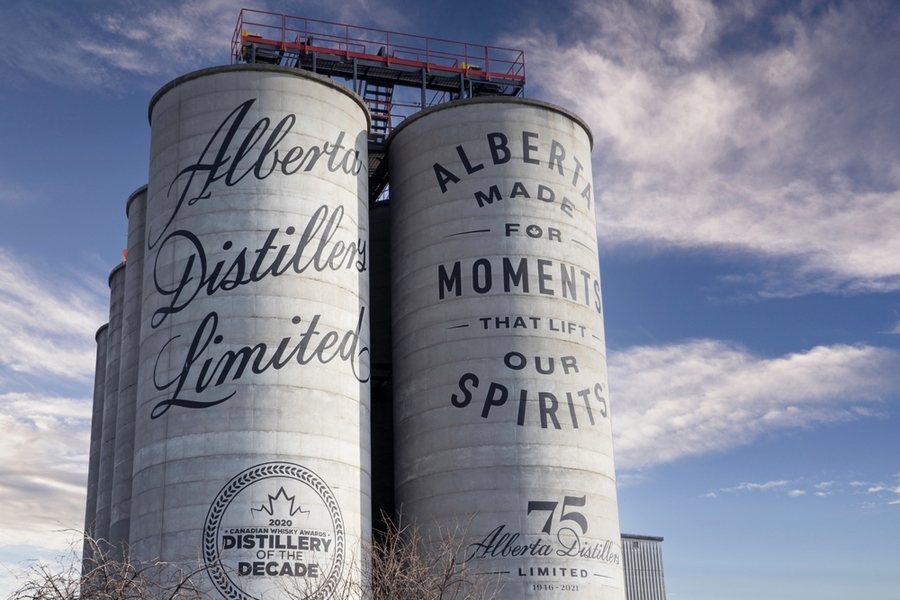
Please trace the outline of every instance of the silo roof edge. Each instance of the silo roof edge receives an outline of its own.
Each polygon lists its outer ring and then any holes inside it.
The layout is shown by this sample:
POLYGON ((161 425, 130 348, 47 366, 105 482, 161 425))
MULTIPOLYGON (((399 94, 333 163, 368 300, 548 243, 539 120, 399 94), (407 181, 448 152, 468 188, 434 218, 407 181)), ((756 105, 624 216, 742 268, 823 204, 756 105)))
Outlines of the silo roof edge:
POLYGON ((161 87, 152 97, 148 106, 148 121, 152 126, 152 112, 155 105, 161 97, 173 89, 189 81, 200 78, 220 73, 247 71, 271 72, 284 74, 312 80, 342 92, 355 101, 363 109, 367 122, 367 128, 371 128, 371 115, 368 108, 358 94, 329 78, 312 72, 290 67, 255 63, 249 64, 226 65, 206 68, 177 77, 161 87))
POLYGON ((593 133, 585 120, 573 112, 560 106, 540 100, 509 96, 483 96, 479 97, 455 100, 426 108, 408 117, 395 127, 386 141, 385 146, 389 146, 397 134, 409 124, 423 117, 439 111, 474 104, 496 103, 503 104, 518 104, 540 108, 559 113, 571 119, 580 125, 585 131, 588 137, 591 150, 593 149, 593 133))

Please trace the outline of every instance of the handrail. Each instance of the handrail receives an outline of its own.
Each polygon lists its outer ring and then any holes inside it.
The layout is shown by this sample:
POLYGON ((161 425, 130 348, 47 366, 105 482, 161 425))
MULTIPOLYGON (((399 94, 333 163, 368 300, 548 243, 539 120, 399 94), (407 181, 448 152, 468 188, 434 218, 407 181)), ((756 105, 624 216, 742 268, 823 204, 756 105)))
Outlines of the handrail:
POLYGON ((276 48, 283 53, 290 50, 301 52, 314 52, 339 56, 348 61, 353 58, 379 61, 385 64, 424 68, 429 72, 437 71, 468 75, 487 80, 513 81, 520 85, 525 83, 524 50, 467 43, 318 20, 244 8, 240 13, 232 41, 232 63, 243 61, 242 50, 245 43, 255 43, 276 48))

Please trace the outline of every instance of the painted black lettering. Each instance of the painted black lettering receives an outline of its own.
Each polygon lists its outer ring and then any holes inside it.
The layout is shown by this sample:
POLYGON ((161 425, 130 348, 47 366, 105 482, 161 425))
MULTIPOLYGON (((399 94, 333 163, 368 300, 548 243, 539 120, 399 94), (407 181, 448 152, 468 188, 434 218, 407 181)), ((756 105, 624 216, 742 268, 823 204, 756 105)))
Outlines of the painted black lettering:
POLYGON ((489 190, 487 195, 480 191, 476 191, 474 195, 475 199, 480 207, 484 207, 485 203, 492 204, 494 200, 499 201, 503 199, 501 194, 497 185, 492 185, 489 190))
POLYGON ((455 295, 460 297, 462 292, 461 285, 461 265, 460 261, 455 261, 449 277, 444 265, 439 265, 438 270, 439 298, 444 300, 445 294, 445 288, 448 293, 455 288, 455 295))
POLYGON ((463 408, 467 406, 472 401, 472 394, 467 385, 471 383, 471 387, 477 388, 479 383, 479 378, 472 373, 466 373, 460 377, 458 384, 459 388, 464 397, 460 400, 456 393, 451 395, 451 403, 454 407, 463 408))
POLYGON ((535 132, 523 131, 522 135, 523 145, 523 162, 531 164, 540 164, 539 160, 531 157, 532 152, 538 150, 537 145, 531 145, 530 141, 539 137, 538 133, 535 132))
POLYGON ((526 258, 521 258, 519 262, 518 269, 514 269, 512 263, 508 257, 503 257, 503 264, 504 292, 510 292, 513 286, 521 286, 523 293, 529 293, 528 268, 526 258))
POLYGON ((438 163, 434 163, 433 167, 435 175, 440 186, 442 193, 447 193, 447 183, 456 183, 460 181, 459 177, 458 177, 450 171, 438 163))
POLYGON ((462 162, 467 174, 471 175, 471 174, 480 170, 484 168, 483 162, 478 164, 479 165, 472 166, 461 144, 456 147, 456 149, 458 154, 462 162))
POLYGON ((487 138, 494 165, 503 164, 509 161, 511 156, 508 146, 508 138, 502 133, 498 132, 495 132, 487 134, 487 138))
POLYGON ((492 269, 490 261, 485 258, 481 258, 473 263, 472 274, 473 288, 476 293, 483 294, 489 292, 492 286, 492 269), (481 270, 481 275, 478 274, 481 270))
POLYGON ((556 164, 559 174, 564 176, 564 171, 562 163, 566 156, 565 148, 556 140, 554 138, 551 142, 551 146, 550 155, 548 163, 548 168, 553 170, 554 164, 556 164))

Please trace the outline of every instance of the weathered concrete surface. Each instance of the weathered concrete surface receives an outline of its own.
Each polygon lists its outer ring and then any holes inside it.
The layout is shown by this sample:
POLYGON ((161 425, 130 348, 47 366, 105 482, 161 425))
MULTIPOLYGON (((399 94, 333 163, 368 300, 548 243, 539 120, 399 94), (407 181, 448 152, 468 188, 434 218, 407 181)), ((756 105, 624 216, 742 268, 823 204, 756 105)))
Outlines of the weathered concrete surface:
POLYGON ((405 516, 427 528, 464 522, 474 515, 466 557, 477 572, 496 573, 504 582, 501 598, 624 599, 624 590, 609 408, 605 343, 590 156, 591 136, 581 119, 549 104, 517 99, 478 99, 439 106, 407 119, 392 136, 389 149, 390 162, 395 441, 397 501, 405 516))
POLYGON ((160 558, 180 564, 222 561, 211 573, 215 587, 230 597, 258 597, 283 585, 326 584, 359 560, 361 544, 370 530, 368 239, 367 194, 367 111, 357 96, 329 80, 296 70, 259 66, 213 68, 186 76, 164 87, 151 101, 151 160, 146 221, 140 366, 136 420, 131 540, 136 558, 160 558), (277 540, 236 538, 240 529, 282 536, 277 540))
POLYGON ((104 392, 103 421, 97 496, 97 514, 95 526, 95 536, 97 541, 102 543, 102 548, 106 549, 106 543, 109 539, 114 465, 116 440, 116 429, 118 406, 118 387, 121 350, 121 336, 124 302, 124 289, 126 270, 126 263, 121 263, 111 271, 109 278, 110 294, 110 309, 106 358, 104 392))
POLYGON ((128 218, 128 244, 125 279, 119 370, 116 436, 109 540, 118 556, 122 548, 127 547, 129 540, 134 444, 135 410, 136 406, 140 343, 145 219, 147 195, 147 186, 142 186, 131 195, 126 204, 126 214, 128 218))
POLYGON ((94 555, 94 546, 92 542, 96 537, 96 525, 102 439, 105 378, 106 356, 108 337, 108 324, 104 324, 98 330, 95 336, 97 347, 94 382, 90 445, 89 450, 89 466, 87 487, 84 531, 86 538, 83 547, 82 557, 85 570, 90 569, 90 561, 94 555))

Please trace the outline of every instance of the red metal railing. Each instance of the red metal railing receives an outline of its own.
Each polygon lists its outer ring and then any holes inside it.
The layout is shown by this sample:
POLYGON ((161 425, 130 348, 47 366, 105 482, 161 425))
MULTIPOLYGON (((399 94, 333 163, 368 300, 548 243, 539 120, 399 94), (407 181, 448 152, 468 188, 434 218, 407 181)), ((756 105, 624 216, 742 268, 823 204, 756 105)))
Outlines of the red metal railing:
POLYGON ((525 84, 524 52, 520 50, 466 43, 291 16, 258 10, 242 9, 232 41, 232 63, 241 62, 247 58, 241 55, 246 43, 275 48, 281 54, 288 52, 302 53, 313 52, 338 56, 348 61, 354 58, 379 61, 387 65, 424 68, 429 72, 461 73, 487 81, 506 81, 520 86, 525 84))

